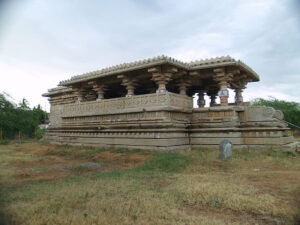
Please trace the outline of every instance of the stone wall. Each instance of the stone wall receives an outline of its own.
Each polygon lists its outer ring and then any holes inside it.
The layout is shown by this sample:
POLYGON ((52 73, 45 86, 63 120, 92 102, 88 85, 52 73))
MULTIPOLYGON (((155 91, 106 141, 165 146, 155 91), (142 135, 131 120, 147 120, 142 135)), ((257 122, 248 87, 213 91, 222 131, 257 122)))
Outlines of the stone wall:
POLYGON ((235 146, 240 148, 247 147, 260 147, 265 146, 276 147, 289 143, 293 141, 290 130, 286 125, 278 119, 282 119, 282 114, 281 112, 270 107, 266 107, 262 106, 258 107, 250 106, 229 106, 225 107, 214 107, 198 109, 193 109, 190 134, 191 143, 192 147, 217 147, 222 140, 229 139, 235 146))
POLYGON ((122 98, 88 102, 59 105, 55 105, 51 107, 50 126, 45 138, 54 143, 60 143, 78 145, 85 145, 112 148, 135 148, 162 151, 175 150, 186 150, 190 149, 188 126, 190 122, 192 106, 192 98, 168 92, 138 96, 133 96, 129 98, 122 98))
POLYGON ((292 142, 293 138, 285 124, 277 119, 282 119, 282 113, 269 107, 233 106, 221 106, 192 109, 192 98, 178 94, 168 92, 96 101, 58 105, 52 105, 50 119, 51 123, 45 138, 54 143, 60 143, 76 145, 85 145, 112 148, 135 148, 160 151, 177 150, 187 150, 193 147, 216 148, 222 140, 228 139, 232 142, 234 147, 249 147, 266 146, 277 147, 292 142))
POLYGON ((143 95, 139 95, 130 97, 117 98, 98 101, 92 101, 59 105, 55 105, 51 107, 50 114, 50 127, 61 127, 62 118, 74 118, 76 121, 76 118, 83 117, 99 115, 113 115, 117 114, 118 116, 109 116, 112 117, 118 117, 119 115, 130 112, 135 112, 149 110, 156 111, 160 108, 171 107, 170 109, 192 110, 193 104, 192 98, 185 96, 168 92, 164 93, 159 93, 143 95))

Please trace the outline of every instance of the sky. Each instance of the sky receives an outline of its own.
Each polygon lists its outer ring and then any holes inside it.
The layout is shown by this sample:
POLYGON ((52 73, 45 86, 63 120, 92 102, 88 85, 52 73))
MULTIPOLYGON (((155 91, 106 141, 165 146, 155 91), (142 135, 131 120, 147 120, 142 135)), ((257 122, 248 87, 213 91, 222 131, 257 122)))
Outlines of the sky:
MULTIPOLYGON (((67 1, 55 0, 0 0, 0 93, 7 92, 17 104, 25 97, 29 102, 31 107, 39 104, 49 112, 49 105, 46 98, 40 96, 51 88, 56 87, 59 81, 68 79, 72 76, 110 66, 152 57, 164 54, 186 62, 199 59, 223 56, 229 55, 244 62, 260 75, 261 82, 249 83, 244 93, 244 100, 249 101, 259 97, 266 98, 270 96, 283 100, 300 102, 300 0, 223 0, 205 1, 187 0, 183 1, 165 0, 113 0, 109 1, 93 0, 71 0, 67 1)), ((233 91, 229 100, 233 101, 233 91)))

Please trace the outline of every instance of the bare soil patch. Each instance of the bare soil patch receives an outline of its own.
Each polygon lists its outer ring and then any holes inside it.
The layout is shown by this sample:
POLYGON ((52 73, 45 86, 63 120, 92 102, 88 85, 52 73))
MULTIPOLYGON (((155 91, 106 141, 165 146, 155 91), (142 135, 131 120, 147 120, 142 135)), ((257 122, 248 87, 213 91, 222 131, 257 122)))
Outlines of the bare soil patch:
POLYGON ((130 169, 138 166, 146 160, 148 159, 149 155, 147 155, 142 152, 123 153, 111 152, 108 150, 102 150, 98 153, 97 149, 93 149, 75 148, 68 146, 67 147, 48 144, 29 143, 20 145, 9 146, 12 155, 16 153, 21 156, 26 156, 27 160, 16 160, 10 163, 10 166, 15 172, 13 176, 15 182, 49 181, 59 181, 70 176, 92 172, 110 171, 124 169, 130 169), (98 168, 86 168, 82 166, 86 163, 98 163, 102 166, 98 168))

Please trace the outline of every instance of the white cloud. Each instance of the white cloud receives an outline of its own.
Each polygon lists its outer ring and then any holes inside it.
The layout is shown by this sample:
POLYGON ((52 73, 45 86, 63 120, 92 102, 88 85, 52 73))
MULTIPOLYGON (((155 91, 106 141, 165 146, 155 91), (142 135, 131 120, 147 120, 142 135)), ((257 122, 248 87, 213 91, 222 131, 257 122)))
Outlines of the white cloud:
POLYGON ((19 100, 24 96, 34 105, 45 102, 40 95, 61 81, 74 75, 125 62, 166 54, 184 61, 227 55, 240 59, 250 66, 260 75, 261 79, 260 83, 250 84, 244 95, 246 99, 272 96, 287 100, 300 101, 300 90, 297 86, 300 82, 300 38, 299 13, 295 9, 300 7, 291 0, 247 0, 243 1, 233 0, 222 1, 218 0, 210 2, 206 1, 159 1, 153 0, 141 1, 119 0, 111 2, 107 1, 92 1, 88 4, 83 1, 61 2, 63 1, 27 0, 4 5, 5 9, 0 16, 0 74, 1 78, 0 91, 6 91, 19 100))

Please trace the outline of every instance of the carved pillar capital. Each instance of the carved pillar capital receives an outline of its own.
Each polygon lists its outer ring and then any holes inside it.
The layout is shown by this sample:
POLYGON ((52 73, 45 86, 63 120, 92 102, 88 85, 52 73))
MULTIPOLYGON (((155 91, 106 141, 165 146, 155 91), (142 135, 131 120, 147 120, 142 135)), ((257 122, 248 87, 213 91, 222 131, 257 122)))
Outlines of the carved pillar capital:
POLYGON ((148 69, 148 72, 151 73, 152 73, 152 80, 156 83, 158 87, 156 91, 156 93, 160 93, 167 92, 166 85, 171 79, 172 81, 172 72, 161 72, 161 69, 157 67, 153 68, 148 69))
POLYGON ((191 81, 185 76, 181 77, 177 82, 178 88, 179 86, 180 94, 182 95, 186 95, 186 91, 189 86, 191 86, 191 81))
POLYGON ((79 87, 75 87, 77 88, 71 88, 73 89, 75 94, 77 97, 77 103, 81 103, 81 102, 85 101, 85 97, 87 93, 87 90, 79 87))
POLYGON ((97 94, 97 99, 95 100, 99 101, 103 99, 104 99, 104 94, 106 90, 107 92, 107 86, 103 84, 95 84, 93 85, 93 89, 97 94))
POLYGON ((122 81, 121 85, 125 87, 127 91, 126 97, 130 97, 134 95, 134 90, 137 85, 137 80, 127 75, 119 75, 118 78, 121 79, 122 79, 122 81))

